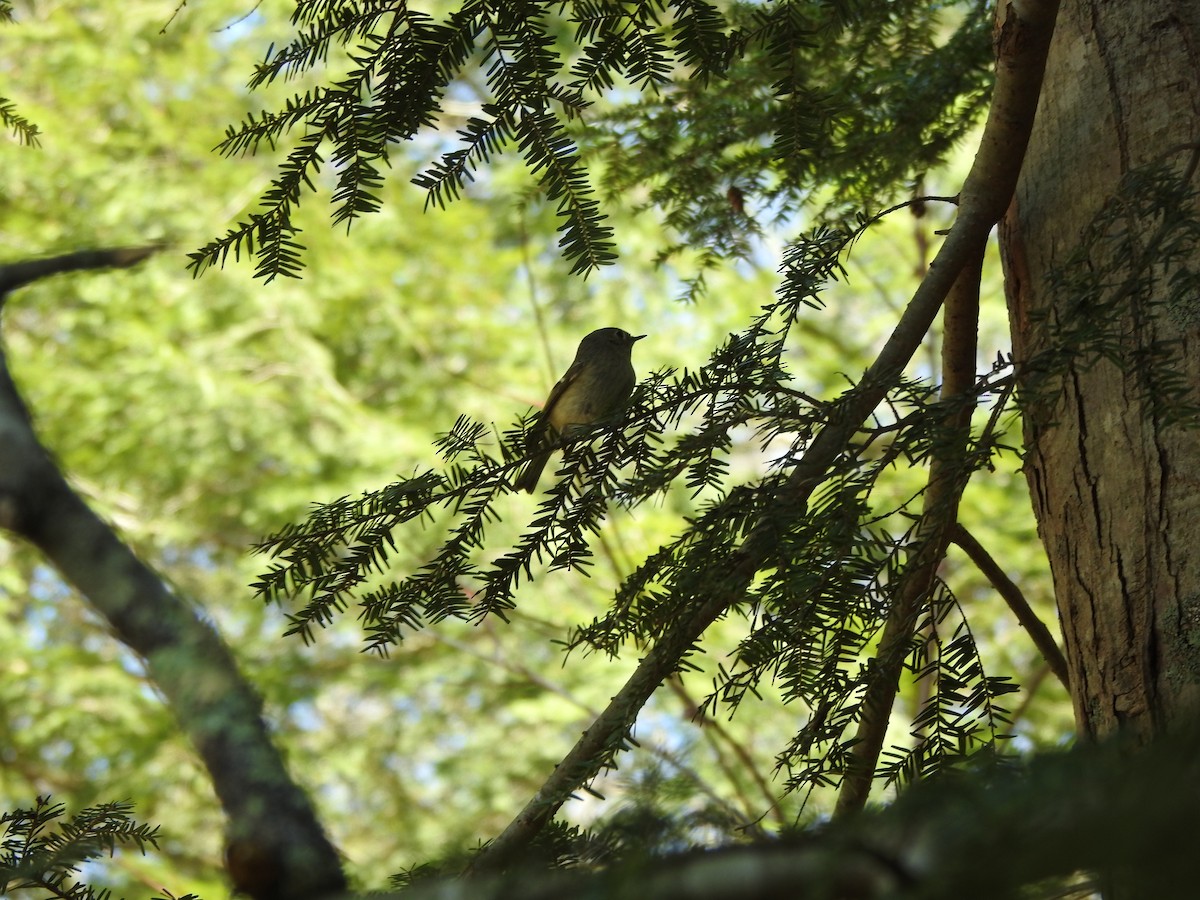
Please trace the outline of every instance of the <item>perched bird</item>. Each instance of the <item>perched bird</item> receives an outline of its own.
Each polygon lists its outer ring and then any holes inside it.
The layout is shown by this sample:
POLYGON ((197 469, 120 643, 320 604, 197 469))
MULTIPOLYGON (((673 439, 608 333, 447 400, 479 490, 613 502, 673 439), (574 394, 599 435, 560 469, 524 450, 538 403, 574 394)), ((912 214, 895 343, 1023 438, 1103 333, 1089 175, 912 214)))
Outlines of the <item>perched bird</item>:
POLYGON ((540 451, 528 464, 514 484, 517 489, 533 492, 550 455, 548 447, 558 436, 567 434, 573 428, 605 421, 620 412, 633 390, 636 380, 631 358, 633 344, 647 335, 632 335, 620 328, 606 327, 592 332, 583 338, 571 365, 549 394, 536 425, 529 434, 529 449, 540 451))

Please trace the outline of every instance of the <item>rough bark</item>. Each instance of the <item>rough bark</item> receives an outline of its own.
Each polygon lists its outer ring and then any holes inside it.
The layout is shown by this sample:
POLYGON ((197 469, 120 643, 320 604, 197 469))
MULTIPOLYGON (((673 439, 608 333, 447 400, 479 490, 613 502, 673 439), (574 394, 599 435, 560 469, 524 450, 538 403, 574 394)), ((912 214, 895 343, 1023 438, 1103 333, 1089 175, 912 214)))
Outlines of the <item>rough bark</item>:
MULTIPOLYGON (((1019 366, 1035 366, 1063 335, 1075 335, 1037 388, 1027 381, 1026 471, 1042 538, 1049 554, 1069 662, 1071 691, 1080 734, 1092 739, 1121 729, 1143 740, 1185 721, 1200 701, 1200 459, 1198 423, 1169 424, 1159 384, 1167 373, 1153 369, 1169 356, 1196 398, 1200 375, 1200 318, 1166 302, 1171 270, 1200 264, 1195 254, 1158 270, 1148 290, 1124 289, 1120 270, 1103 294, 1118 301, 1109 308, 1100 296, 1080 296, 1060 279, 1090 222, 1119 198, 1122 177, 1156 161, 1187 170, 1200 109, 1200 6, 1189 0, 1083 0, 1064 5, 1048 62, 1044 92, 1021 181, 1001 231, 1014 348, 1019 366), (1113 359, 1096 359, 1087 345, 1100 333, 1121 346, 1113 359)), ((1158 226, 1144 216, 1116 223, 1088 266, 1092 272, 1122 246, 1152 248, 1158 226)))

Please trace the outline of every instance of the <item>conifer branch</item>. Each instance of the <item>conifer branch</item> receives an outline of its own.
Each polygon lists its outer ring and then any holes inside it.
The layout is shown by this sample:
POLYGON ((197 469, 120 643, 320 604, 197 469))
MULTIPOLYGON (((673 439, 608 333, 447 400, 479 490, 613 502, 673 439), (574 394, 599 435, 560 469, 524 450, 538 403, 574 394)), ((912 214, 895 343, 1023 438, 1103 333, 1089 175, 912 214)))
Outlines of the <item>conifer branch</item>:
POLYGON ((558 765, 553 773, 503 832, 477 854, 467 871, 471 874, 502 870, 517 858, 528 842, 543 829, 565 801, 604 768, 615 766, 615 756, 630 743, 629 730, 638 713, 663 680, 674 672, 709 625, 721 616, 752 577, 755 567, 755 554, 741 553, 741 565, 729 575, 732 591, 720 592, 700 603, 686 620, 671 629, 652 647, 631 677, 558 765))
POLYGON ((132 803, 127 801, 98 804, 81 810, 63 821, 65 807, 46 796, 38 796, 33 807, 0 814, 0 895, 7 897, 10 891, 44 891, 46 896, 67 898, 71 900, 106 900, 108 892, 95 890, 75 879, 84 863, 114 854, 118 848, 127 848, 144 853, 147 847, 158 847, 159 828, 136 823, 131 817, 132 803))
POLYGON ((30 147, 39 147, 41 132, 37 125, 18 112, 15 104, 4 97, 0 97, 0 125, 9 129, 16 137, 20 143, 30 147))
POLYGON ((704 268, 730 258, 746 258, 761 227, 742 199, 777 212, 810 200, 818 184, 836 182, 831 219, 891 194, 895 185, 937 164, 971 129, 986 100, 987 17, 970 14, 945 41, 932 39, 946 24, 937 4, 908 4, 887 14, 897 29, 857 28, 857 14, 820 12, 791 2, 765 12, 745 5, 722 8, 702 0, 624 3, 573 0, 556 8, 525 2, 456 4, 441 20, 387 3, 299 1, 292 19, 299 32, 257 66, 250 87, 293 78, 323 65, 338 46, 356 68, 350 80, 294 96, 279 112, 248 116, 228 137, 221 150, 275 148, 287 132, 302 131, 293 149, 260 204, 225 234, 190 255, 194 273, 252 252, 261 277, 296 276, 302 263, 291 220, 301 197, 291 189, 315 171, 317 149, 333 148, 329 159, 354 161, 336 172, 334 220, 340 222, 377 209, 387 146, 435 125, 445 91, 456 82, 485 82, 486 128, 477 123, 463 134, 464 146, 443 155, 417 178, 437 204, 452 198, 496 146, 516 137, 544 196, 559 207, 562 254, 584 273, 613 261, 613 243, 583 163, 598 150, 613 196, 645 191, 681 239, 660 254, 663 259, 690 247, 701 250, 700 272, 688 280, 689 294, 702 292, 704 268), (638 101, 596 104, 623 80, 643 96, 638 101), (570 60, 557 35, 573 25, 578 53, 570 60), (853 66, 830 64, 833 57, 858 60, 853 66), (834 104, 832 97, 846 93, 851 102, 834 104))
MULTIPOLYGON (((1009 204, 1032 126, 1058 3, 1052 0, 1022 4, 1022 18, 1009 6, 998 46, 997 82, 991 110, 974 164, 964 185, 958 218, 887 342, 859 385, 849 393, 791 471, 773 504, 792 510, 804 508, 854 434, 883 399, 925 337, 945 299, 965 269, 976 259, 991 229, 1009 204)), ((733 553, 727 577, 712 587, 708 596, 690 598, 690 611, 664 631, 624 687, 510 825, 476 857, 469 871, 479 872, 506 868, 571 795, 611 762, 624 744, 638 711, 665 677, 677 668, 706 629, 744 596, 754 575, 773 552, 772 529, 765 519, 733 553)))

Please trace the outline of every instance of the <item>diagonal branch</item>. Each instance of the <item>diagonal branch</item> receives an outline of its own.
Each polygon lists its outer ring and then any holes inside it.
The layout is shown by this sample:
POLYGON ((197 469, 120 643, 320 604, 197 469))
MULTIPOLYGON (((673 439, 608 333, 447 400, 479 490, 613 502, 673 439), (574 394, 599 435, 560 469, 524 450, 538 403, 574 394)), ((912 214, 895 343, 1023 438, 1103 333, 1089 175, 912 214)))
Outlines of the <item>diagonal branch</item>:
MULTIPOLYGON (((1027 0, 1018 12, 1010 5, 999 36, 996 89, 977 155, 963 188, 959 216, 893 332, 860 384, 851 392, 793 469, 779 503, 792 508, 804 505, 860 425, 869 417, 920 345, 961 271, 972 261, 1011 199, 1035 115, 1048 48, 1058 9, 1058 0, 1027 0)), ((694 597, 694 611, 671 628, 647 654, 628 681, 509 826, 477 855, 469 870, 473 873, 506 868, 575 791, 614 761, 638 713, 660 683, 674 671, 709 626, 745 594, 753 578, 774 547, 769 529, 760 527, 751 532, 735 555, 729 576, 706 598, 694 597)))
POLYGON ((1034 612, 1020 589, 997 562, 966 528, 958 524, 951 536, 952 542, 962 549, 1005 601, 1019 622, 1027 631, 1051 670, 1064 686, 1069 687, 1069 671, 1065 657, 1049 628, 1034 612))
MULTIPOLYGON (((226 645, 197 608, 170 590, 73 491, 33 431, 27 411, 0 351, 0 526, 32 543, 107 620, 119 638, 145 660, 147 670, 202 757, 229 819, 230 867, 237 887, 257 899, 270 896, 306 898, 341 888, 344 884, 337 855, 322 831, 306 796, 290 779, 261 719, 261 701, 242 677, 226 645)), ((133 250, 100 250, 0 267, 0 282, 5 292, 40 278, 71 270, 130 265, 148 256, 152 248, 133 250)))

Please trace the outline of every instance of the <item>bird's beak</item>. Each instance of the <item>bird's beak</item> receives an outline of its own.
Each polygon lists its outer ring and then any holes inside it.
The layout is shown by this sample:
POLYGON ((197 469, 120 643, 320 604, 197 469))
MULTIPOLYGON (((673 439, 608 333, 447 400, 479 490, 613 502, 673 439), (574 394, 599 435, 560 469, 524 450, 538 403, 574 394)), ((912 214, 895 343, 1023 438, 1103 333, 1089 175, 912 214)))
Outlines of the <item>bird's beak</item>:
POLYGON ((638 341, 648 336, 645 334, 641 334, 643 335, 631 336, 631 344, 638 341))

